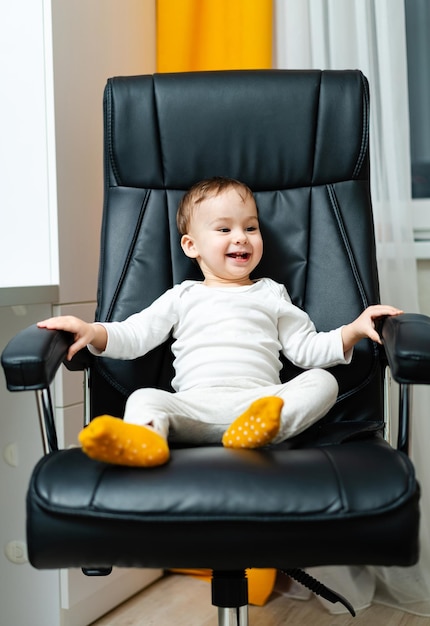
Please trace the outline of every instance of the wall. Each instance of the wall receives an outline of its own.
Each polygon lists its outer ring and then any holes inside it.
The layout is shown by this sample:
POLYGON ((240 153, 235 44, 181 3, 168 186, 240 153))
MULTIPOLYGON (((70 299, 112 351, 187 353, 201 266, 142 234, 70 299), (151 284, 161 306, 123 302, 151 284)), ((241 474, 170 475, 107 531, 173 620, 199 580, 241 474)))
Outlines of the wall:
POLYGON ((102 204, 102 96, 107 77, 155 72, 155 1, 148 0, 53 0, 52 4, 55 120, 56 136, 60 270, 60 303, 86 302, 95 300, 99 249, 99 234, 102 204))
MULTIPOLYGON (((13 205, 2 200, 2 221, 11 252, 7 257, 7 263, 36 264, 45 253, 47 240, 58 239, 58 277, 49 276, 42 282, 59 284, 49 289, 29 288, 23 282, 20 289, 1 289, 18 285, 15 281, 0 284, 0 352, 17 331, 56 312, 70 312, 93 320, 96 296, 100 222, 102 206, 102 99, 105 82, 109 76, 155 72, 155 2, 150 0, 11 0, 1 10, 0 35, 7 33, 11 48, 7 60, 9 74, 26 95, 18 104, 42 136, 31 140, 27 131, 23 133, 23 149, 36 149, 35 162, 45 163, 44 173, 35 178, 42 179, 44 194, 36 193, 37 187, 32 181, 32 169, 25 159, 18 160, 19 182, 12 185, 11 197, 29 191, 34 211, 40 210, 44 227, 39 235, 34 223, 30 227, 29 241, 33 247, 28 262, 19 253, 19 245, 26 245, 22 235, 23 216, 14 225, 5 210, 14 211, 13 205), (45 102, 43 115, 36 116, 36 103, 45 102), (33 67, 45 67, 45 74, 34 76, 33 67), (50 199, 50 218, 46 211, 46 196, 50 199)), ((5 548, 10 540, 25 541, 25 494, 31 469, 42 453, 34 393, 10 394, 0 379, 0 439, 1 443, 0 470, 0 624, 15 626, 38 624, 45 626, 84 626, 154 578, 159 572, 119 570, 106 579, 87 579, 78 570, 38 572, 27 563, 16 564, 6 559, 5 548)), ((57 422, 62 443, 73 443, 82 424, 82 375, 67 373, 58 377, 54 385, 57 422)), ((22 137, 17 133, 5 133, 10 144, 22 137)), ((5 155, 14 155, 14 145, 3 145, 5 155)), ((13 80, 8 93, 13 94, 13 80)), ((27 285, 40 283, 27 280, 27 285)))

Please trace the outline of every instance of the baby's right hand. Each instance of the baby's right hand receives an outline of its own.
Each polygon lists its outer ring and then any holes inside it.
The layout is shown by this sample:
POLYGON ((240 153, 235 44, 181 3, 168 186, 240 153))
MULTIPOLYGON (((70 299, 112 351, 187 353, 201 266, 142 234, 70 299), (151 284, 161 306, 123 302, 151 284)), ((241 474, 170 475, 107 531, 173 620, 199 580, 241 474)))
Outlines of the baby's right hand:
POLYGON ((74 342, 70 347, 67 354, 67 359, 70 361, 77 352, 93 342, 96 336, 96 332, 93 324, 87 323, 77 317, 71 316, 60 316, 58 317, 54 317, 38 322, 37 326, 40 328, 44 328, 54 330, 61 330, 69 332, 74 335, 74 342))

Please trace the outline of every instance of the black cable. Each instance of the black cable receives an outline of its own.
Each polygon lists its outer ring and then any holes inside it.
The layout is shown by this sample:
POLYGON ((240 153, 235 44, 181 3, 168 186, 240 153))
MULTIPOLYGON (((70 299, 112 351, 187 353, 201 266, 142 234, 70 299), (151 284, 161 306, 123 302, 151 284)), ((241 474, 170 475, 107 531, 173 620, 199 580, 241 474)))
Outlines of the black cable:
POLYGON ((281 570, 284 574, 292 578, 316 594, 333 603, 341 602, 354 618, 356 615, 355 611, 349 601, 339 594, 326 586, 302 570, 297 568, 291 568, 289 569, 281 570))

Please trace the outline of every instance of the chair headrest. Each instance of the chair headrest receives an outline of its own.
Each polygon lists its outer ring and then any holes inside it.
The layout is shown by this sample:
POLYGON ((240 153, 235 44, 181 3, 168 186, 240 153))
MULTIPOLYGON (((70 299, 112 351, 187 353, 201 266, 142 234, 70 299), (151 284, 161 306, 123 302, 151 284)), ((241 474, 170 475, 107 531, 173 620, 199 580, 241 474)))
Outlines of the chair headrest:
POLYGON ((107 88, 110 92, 107 132, 107 152, 110 160, 112 184, 127 187, 180 189, 185 190, 198 180, 218 175, 238 178, 249 184, 254 191, 284 189, 331 183, 359 178, 365 170, 368 138, 368 90, 366 80, 360 71, 317 71, 262 70, 258 71, 229 71, 168 74, 110 79, 107 88), (361 119, 361 128, 356 122, 361 119))

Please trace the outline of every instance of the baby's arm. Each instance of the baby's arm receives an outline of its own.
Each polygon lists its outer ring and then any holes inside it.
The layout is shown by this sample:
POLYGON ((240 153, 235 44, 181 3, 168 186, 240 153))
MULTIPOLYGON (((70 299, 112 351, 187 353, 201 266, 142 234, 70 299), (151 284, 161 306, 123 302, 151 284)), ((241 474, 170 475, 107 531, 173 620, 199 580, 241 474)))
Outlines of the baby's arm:
POLYGON ((382 343, 380 338, 375 328, 375 321, 379 318, 387 316, 399 315, 404 312, 390 305, 374 305, 369 307, 355 320, 351 323, 342 327, 342 336, 344 353, 347 353, 357 342, 366 337, 380 344, 382 343))
POLYGON ((36 326, 43 328, 66 331, 74 334, 74 342, 70 347, 66 358, 70 361, 75 354, 80 350, 90 344, 97 350, 102 352, 106 349, 107 341, 107 332, 103 326, 99 324, 88 323, 74 316, 60 316, 41 321, 36 326))

